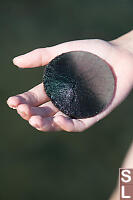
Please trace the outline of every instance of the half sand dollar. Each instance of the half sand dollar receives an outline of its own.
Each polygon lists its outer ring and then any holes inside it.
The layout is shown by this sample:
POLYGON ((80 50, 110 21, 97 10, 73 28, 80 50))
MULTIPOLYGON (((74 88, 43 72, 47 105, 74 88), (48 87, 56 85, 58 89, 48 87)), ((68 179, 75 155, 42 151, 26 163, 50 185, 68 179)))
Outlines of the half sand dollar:
POLYGON ((61 111, 65 114, 72 118, 79 119, 85 118, 92 117, 103 111, 111 102, 114 96, 115 90, 115 77, 113 73, 109 64, 99 57, 91 53, 84 51, 72 51, 70 52, 64 53, 54 58, 49 64, 45 66, 44 70, 43 79, 44 88, 47 95, 51 100, 54 105, 61 111))

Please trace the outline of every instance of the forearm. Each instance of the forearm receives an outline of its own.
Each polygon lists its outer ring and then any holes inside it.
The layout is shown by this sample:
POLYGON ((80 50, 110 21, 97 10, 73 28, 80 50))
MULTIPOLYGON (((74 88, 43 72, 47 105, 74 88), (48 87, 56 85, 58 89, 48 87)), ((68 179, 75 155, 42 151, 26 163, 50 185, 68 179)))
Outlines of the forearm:
POLYGON ((125 49, 131 52, 132 54, 133 52, 133 30, 124 35, 116 39, 111 41, 111 43, 125 49))
MULTIPOLYGON (((125 159, 124 160, 122 167, 123 168, 133 168, 133 143, 132 143, 130 148, 127 154, 125 159)), ((117 182, 117 186, 113 194, 109 200, 118 200, 119 198, 120 193, 119 188, 119 183, 118 183, 117 182)), ((118 181, 119 182, 119 179, 118 181)))
MULTIPOLYGON (((114 62, 115 70, 118 70, 118 73, 120 73, 121 80, 121 84, 124 84, 125 88, 124 88, 126 92, 127 91, 126 95, 128 94, 133 87, 133 30, 126 34, 116 39, 109 42, 109 43, 113 45, 116 51, 117 52, 113 51, 113 56, 115 61, 114 62), (126 75, 126 80, 125 78, 126 75)), ((122 95, 122 90, 121 93, 122 95)))

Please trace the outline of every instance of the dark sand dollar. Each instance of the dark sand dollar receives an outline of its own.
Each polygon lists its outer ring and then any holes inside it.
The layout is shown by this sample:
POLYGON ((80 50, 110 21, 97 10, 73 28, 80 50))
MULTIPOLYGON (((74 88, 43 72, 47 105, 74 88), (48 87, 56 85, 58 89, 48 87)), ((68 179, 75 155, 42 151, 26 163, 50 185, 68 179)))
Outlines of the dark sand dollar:
POLYGON ((115 79, 112 71, 108 64, 103 60, 97 56, 91 53, 84 51, 73 51, 66 53, 62 54, 53 59, 44 69, 43 82, 46 93, 51 100, 54 105, 61 111, 67 115, 72 118, 86 118, 94 116, 103 111, 110 103, 114 95, 115 87, 115 79))

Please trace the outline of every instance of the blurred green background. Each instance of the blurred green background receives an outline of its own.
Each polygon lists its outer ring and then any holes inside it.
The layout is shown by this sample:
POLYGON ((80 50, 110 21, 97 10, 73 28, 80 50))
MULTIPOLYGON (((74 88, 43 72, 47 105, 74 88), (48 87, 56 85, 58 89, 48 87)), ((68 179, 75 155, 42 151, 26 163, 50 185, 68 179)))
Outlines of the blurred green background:
POLYGON ((133 94, 131 93, 125 101, 106 118, 87 130, 81 133, 68 133, 64 131, 51 133, 43 133, 36 130, 18 116, 15 111, 7 107, 6 102, 8 97, 27 90, 40 83, 42 79, 43 68, 21 70, 11 64, 13 57, 23 54, 36 48, 50 46, 67 41, 81 39, 97 38, 107 40, 113 39, 129 31, 133 28, 133 0, 55 0, 31 1, 25 0, 21 1, 17 0, 0 1, 0 49, 1 67, 0 90, 0 113, 1 111, 0 121, 0 200, 31 200, 38 199, 79 200, 83 199, 100 200, 108 199, 114 188, 118 177, 118 170, 133 138, 132 112, 133 104, 133 94))

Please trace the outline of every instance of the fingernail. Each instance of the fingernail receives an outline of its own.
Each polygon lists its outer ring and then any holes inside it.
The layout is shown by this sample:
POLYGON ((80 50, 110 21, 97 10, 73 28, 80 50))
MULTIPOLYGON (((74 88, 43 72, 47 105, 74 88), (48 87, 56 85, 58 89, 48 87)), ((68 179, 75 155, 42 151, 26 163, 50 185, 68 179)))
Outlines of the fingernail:
POLYGON ((42 128, 37 124, 31 123, 30 123, 32 126, 39 130, 42 128))
POLYGON ((9 104, 9 101, 10 97, 6 100, 7 104, 9 104))
POLYGON ((37 124, 35 126, 37 130, 41 130, 41 126, 40 128, 37 124))
POLYGON ((13 105, 7 105, 11 108, 14 109, 18 108, 13 105))
POLYGON ((18 107, 16 106, 15 105, 10 103, 9 101, 9 97, 7 101, 6 101, 8 106, 13 109, 16 109, 18 107))
POLYGON ((27 116, 25 112, 21 112, 21 114, 24 118, 25 117, 27 116))
POLYGON ((16 65, 20 65, 23 61, 23 56, 21 54, 20 56, 16 57, 13 59, 13 63, 16 65))
POLYGON ((18 114, 22 116, 22 117, 26 117, 27 116, 25 112, 18 110, 17 109, 18 114))
POLYGON ((21 107, 18 107, 17 111, 19 115, 20 114, 22 117, 26 117, 28 115, 23 111, 25 110, 21 109, 21 107))
POLYGON ((20 60, 22 59, 22 55, 18 56, 14 58, 13 57, 13 61, 20 60))
POLYGON ((12 98, 16 97, 14 96, 12 96, 7 99, 7 104, 13 105, 10 103, 10 102, 12 98))

